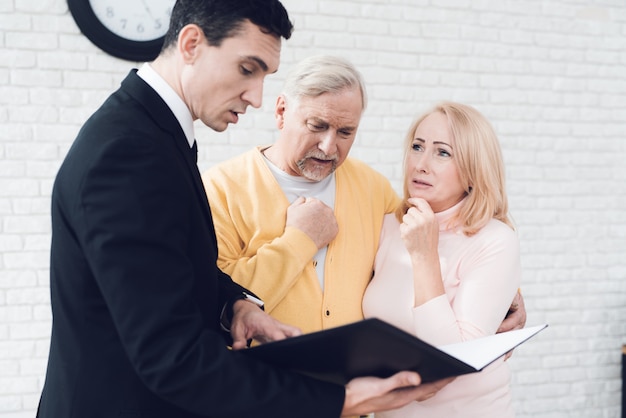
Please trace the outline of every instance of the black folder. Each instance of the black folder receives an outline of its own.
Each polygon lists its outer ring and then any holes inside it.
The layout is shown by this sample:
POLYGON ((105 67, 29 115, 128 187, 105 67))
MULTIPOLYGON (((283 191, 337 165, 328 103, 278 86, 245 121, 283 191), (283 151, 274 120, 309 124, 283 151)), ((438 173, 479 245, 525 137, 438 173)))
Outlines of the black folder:
MULTIPOLYGON (((424 383, 448 377, 477 372, 528 339, 547 326, 543 325, 508 338, 507 342, 495 348, 489 341, 503 334, 472 340, 461 344, 473 343, 476 349, 476 342, 490 344, 498 353, 479 366, 469 364, 443 351, 396 327, 376 318, 371 318, 346 325, 260 345, 244 350, 245 353, 257 359, 279 367, 296 371, 323 380, 343 385, 355 377, 364 376, 388 377, 401 370, 413 370, 419 373, 424 383)), ((504 334, 517 333, 519 331, 512 331, 504 334)))

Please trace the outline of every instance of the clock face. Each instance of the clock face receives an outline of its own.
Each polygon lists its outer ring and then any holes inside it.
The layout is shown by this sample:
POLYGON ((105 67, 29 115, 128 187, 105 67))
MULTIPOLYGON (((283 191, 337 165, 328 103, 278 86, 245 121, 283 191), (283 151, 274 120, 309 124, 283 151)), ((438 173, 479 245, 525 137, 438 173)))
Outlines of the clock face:
POLYGON ((164 36, 168 30, 171 13, 175 0, 67 0, 68 7, 81 32, 94 44, 104 51, 113 56, 131 61, 148 61, 156 58, 163 44, 164 36))
POLYGON ((134 41, 150 41, 164 36, 167 31, 172 8, 175 0, 88 0, 97 19, 109 30, 116 35, 122 38, 134 41))

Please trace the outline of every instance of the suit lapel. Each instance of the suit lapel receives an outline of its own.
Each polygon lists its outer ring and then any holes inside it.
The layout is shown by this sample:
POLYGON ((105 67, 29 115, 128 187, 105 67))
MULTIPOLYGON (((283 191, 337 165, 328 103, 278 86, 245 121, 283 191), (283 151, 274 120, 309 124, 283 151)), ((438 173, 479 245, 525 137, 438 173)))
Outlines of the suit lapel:
MULTIPOLYGON (((213 226, 213 223, 208 200, 197 164, 195 160, 192 156, 193 154, 190 152, 186 138, 183 135, 184 143, 187 147, 185 157, 186 155, 186 163, 193 181, 196 194, 203 208, 203 211, 208 218, 211 226, 213 226)), ((177 144, 181 142, 176 140, 177 144)))
POLYGON ((136 73, 137 70, 132 70, 122 83, 122 88, 140 103, 142 104, 145 110, 151 117, 155 124, 164 132, 168 133, 176 149, 176 158, 181 159, 189 174, 190 181, 192 182, 195 193, 204 214, 212 229, 213 223, 207 196, 201 178, 196 161, 190 156, 192 156, 187 139, 178 121, 170 109, 160 96, 142 79, 136 73))

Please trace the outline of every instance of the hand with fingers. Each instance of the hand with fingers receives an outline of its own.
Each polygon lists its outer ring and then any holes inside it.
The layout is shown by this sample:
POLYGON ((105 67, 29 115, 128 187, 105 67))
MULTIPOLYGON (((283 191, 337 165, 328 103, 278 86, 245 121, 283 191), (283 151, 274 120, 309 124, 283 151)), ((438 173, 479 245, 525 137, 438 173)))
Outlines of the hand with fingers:
POLYGON ((334 239, 338 232, 338 225, 333 210, 319 199, 310 197, 304 197, 300 196, 287 208, 287 214, 286 227, 294 227, 299 229, 310 237, 315 243, 319 250, 329 244, 328 243, 334 239))

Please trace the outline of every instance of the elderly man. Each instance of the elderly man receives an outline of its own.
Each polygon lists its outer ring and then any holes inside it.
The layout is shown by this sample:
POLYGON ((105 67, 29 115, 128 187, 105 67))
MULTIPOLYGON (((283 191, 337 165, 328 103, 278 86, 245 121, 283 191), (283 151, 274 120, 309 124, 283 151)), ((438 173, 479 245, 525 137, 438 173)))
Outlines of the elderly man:
MULTIPOLYGON (((395 209, 400 200, 386 178, 365 164, 348 157, 367 101, 364 83, 360 73, 346 60, 330 56, 314 56, 299 62, 288 74, 282 93, 276 101, 275 118, 280 135, 273 145, 258 147, 210 169, 202 175, 215 223, 219 248, 218 265, 237 282, 253 290, 266 302, 266 311, 279 320, 296 326, 306 333, 362 319, 361 299, 371 278, 383 217, 395 209)), ((516 296, 512 306, 513 316, 504 321, 501 331, 524 326, 525 312, 521 296, 516 296)))

